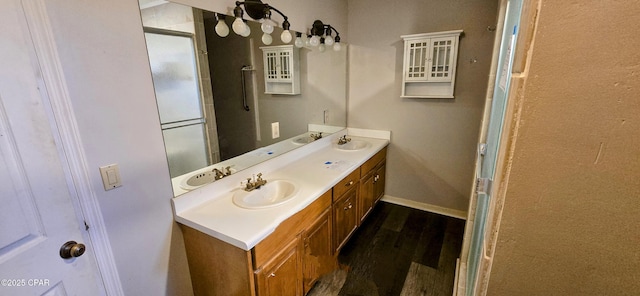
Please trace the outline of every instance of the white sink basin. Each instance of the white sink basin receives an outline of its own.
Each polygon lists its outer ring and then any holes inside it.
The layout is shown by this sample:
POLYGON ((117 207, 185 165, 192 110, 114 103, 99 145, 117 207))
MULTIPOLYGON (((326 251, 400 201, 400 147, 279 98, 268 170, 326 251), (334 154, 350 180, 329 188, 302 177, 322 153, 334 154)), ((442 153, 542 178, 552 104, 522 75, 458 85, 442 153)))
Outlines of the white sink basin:
POLYGON ((299 190, 298 184, 288 180, 272 180, 258 189, 248 192, 242 189, 237 191, 233 194, 233 203, 240 207, 250 209, 260 209, 272 207, 280 205, 290 200, 295 197, 299 190))
POLYGON ((300 137, 293 140, 292 140, 294 144, 301 145, 307 144, 312 142, 315 140, 309 136, 303 136, 305 137, 300 137))
POLYGON ((370 147, 372 145, 369 142, 360 140, 354 140, 342 145, 334 144, 334 148, 338 150, 349 151, 357 151, 365 149, 370 147))
MULTIPOLYGON (((180 187, 185 190, 193 190, 215 181, 215 173, 213 173, 213 168, 210 169, 198 171, 189 176, 184 178, 180 183, 180 187)), ((230 167, 230 171, 232 174, 236 172, 236 170, 230 167)), ((221 167, 217 169, 222 169, 221 167)))

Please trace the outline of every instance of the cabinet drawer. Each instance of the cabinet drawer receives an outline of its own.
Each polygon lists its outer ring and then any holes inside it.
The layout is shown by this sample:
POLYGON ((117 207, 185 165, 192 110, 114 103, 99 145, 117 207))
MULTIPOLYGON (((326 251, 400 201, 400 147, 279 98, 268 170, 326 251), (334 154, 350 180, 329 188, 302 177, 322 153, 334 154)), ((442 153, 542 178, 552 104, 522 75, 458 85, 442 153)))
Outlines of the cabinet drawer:
POLYGON ((356 186, 360 178, 360 168, 358 168, 355 170, 350 174, 333 187, 333 201, 335 202, 341 196, 350 189, 356 186))
POLYGON ((382 161, 386 158, 387 147, 384 147, 382 150, 377 153, 367 161, 361 166, 361 172, 362 176, 364 176, 370 172, 372 170, 382 161))

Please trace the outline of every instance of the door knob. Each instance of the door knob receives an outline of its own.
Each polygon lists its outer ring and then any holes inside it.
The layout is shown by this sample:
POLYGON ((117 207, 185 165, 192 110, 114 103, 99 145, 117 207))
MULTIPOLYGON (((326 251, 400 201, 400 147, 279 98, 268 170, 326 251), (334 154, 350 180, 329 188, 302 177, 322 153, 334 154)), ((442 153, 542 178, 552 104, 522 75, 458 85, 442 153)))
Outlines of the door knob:
POLYGON ((68 258, 78 257, 83 255, 86 249, 85 245, 80 243, 78 243, 75 241, 69 241, 62 245, 60 249, 60 256, 64 259, 70 259, 68 258))

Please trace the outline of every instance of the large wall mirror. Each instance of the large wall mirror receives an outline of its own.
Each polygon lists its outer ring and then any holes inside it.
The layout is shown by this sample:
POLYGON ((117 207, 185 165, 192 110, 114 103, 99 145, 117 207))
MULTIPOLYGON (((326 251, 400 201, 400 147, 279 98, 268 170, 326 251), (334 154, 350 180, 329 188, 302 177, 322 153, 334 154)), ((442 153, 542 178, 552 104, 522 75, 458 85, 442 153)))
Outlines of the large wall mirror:
MULTIPOLYGON (((246 38, 232 32, 224 38, 215 33, 216 13, 175 3, 153 0, 140 0, 141 13, 160 118, 175 196, 207 184, 228 173, 234 173, 312 141, 321 131, 325 134, 341 130, 346 124, 346 102, 347 60, 346 45, 340 51, 300 48, 298 53, 300 93, 295 95, 266 94, 263 55, 262 31, 258 22, 248 21, 252 32, 246 38), (279 136, 274 138, 272 126, 276 121, 279 126, 279 136)), ((275 28, 272 46, 284 45, 279 39, 282 28, 275 28)), ((225 21, 230 29, 234 18, 228 15, 225 21)))

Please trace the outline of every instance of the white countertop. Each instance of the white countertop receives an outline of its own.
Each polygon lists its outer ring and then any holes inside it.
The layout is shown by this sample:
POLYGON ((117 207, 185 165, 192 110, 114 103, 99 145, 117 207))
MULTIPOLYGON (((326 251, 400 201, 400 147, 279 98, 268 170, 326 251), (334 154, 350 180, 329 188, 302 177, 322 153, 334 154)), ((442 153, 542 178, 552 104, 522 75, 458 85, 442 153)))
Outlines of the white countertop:
POLYGON ((210 172, 215 168, 224 171, 224 168, 228 166, 235 172, 241 171, 260 163, 281 155, 305 145, 295 141, 300 138, 310 138, 310 134, 316 134, 321 131, 325 137, 334 133, 346 130, 342 127, 328 126, 312 124, 308 125, 309 132, 286 139, 264 147, 261 147, 243 154, 188 173, 172 178, 172 184, 174 196, 178 196, 191 191, 183 188, 183 183, 191 176, 206 172, 210 172))
POLYGON ((389 132, 349 129, 334 134, 274 158, 210 184, 182 195, 173 199, 174 212, 176 221, 210 235, 245 250, 249 250, 274 231, 279 224, 310 204, 387 145, 390 138, 389 132), (245 209, 235 205, 232 200, 233 191, 240 190, 240 182, 258 173, 263 173, 263 178, 268 181, 280 179, 291 180, 299 185, 299 191, 294 198, 279 206, 263 209, 245 209), (354 140, 362 140, 372 143, 370 147, 356 151, 344 151, 333 148, 338 138, 347 133, 354 140), (357 137, 361 135, 368 137, 357 137))

